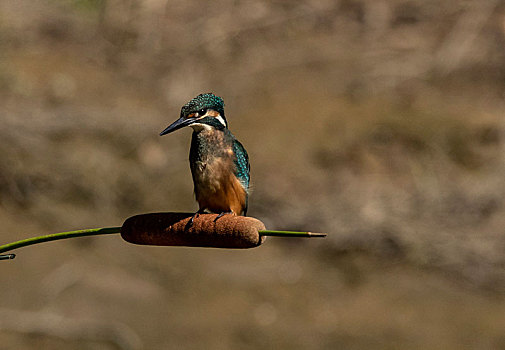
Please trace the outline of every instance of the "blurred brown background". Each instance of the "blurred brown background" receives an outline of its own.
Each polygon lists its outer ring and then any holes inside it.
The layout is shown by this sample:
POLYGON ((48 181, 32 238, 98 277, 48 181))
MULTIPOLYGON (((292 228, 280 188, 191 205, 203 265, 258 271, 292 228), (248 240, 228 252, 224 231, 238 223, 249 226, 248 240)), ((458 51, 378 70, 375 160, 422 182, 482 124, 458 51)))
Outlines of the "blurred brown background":
POLYGON ((128 216, 149 211, 196 211, 187 159, 191 132, 185 129, 161 139, 157 134, 177 117, 182 105, 197 94, 212 91, 224 98, 230 128, 246 147, 251 158, 253 186, 249 214, 263 220, 271 229, 305 229, 330 233, 327 239, 300 240, 271 238, 262 247, 246 251, 132 246, 115 236, 76 239, 20 249, 16 260, 0 262, 0 349, 505 349, 505 159, 504 155, 505 33, 505 2, 496 0, 449 1, 421 0, 260 1, 62 0, 1 0, 0 5, 0 227, 2 242, 73 229, 120 225, 128 216))

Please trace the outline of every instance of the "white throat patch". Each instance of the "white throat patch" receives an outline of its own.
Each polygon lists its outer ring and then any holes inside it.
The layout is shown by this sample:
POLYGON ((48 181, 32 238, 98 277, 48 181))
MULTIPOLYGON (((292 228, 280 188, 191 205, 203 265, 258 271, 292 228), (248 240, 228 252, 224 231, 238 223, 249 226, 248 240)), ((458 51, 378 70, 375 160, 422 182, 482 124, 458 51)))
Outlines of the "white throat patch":
POLYGON ((205 130, 211 130, 212 128, 212 127, 206 124, 200 123, 194 123, 190 125, 193 129, 195 132, 199 132, 205 130))

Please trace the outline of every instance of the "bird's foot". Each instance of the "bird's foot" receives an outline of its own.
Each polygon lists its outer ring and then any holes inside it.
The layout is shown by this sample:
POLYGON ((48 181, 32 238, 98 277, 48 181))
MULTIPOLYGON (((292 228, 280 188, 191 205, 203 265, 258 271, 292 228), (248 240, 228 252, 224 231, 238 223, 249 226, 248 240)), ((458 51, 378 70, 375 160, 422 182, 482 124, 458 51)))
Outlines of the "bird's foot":
POLYGON ((230 211, 226 212, 222 212, 212 221, 217 222, 217 220, 226 214, 234 214, 234 212, 233 211, 230 211))
POLYGON ((190 219, 185 226, 185 229, 188 229, 192 227, 195 219, 199 217, 198 216, 204 212, 203 210, 198 210, 198 211, 194 213, 194 214, 190 219))

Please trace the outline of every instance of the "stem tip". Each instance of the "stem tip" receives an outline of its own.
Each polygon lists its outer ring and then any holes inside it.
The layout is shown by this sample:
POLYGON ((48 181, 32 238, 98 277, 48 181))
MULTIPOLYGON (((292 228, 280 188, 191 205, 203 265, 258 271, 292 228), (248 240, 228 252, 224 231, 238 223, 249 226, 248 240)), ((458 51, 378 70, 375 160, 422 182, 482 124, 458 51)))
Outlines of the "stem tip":
POLYGON ((14 254, 3 254, 5 255, 0 255, 0 260, 7 260, 14 259, 16 255, 14 254))

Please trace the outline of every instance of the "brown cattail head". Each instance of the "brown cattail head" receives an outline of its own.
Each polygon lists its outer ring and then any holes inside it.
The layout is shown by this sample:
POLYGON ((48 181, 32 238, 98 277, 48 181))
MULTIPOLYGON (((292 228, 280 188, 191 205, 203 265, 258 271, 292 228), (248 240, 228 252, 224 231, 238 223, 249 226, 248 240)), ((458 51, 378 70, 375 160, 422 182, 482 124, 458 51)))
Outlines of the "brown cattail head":
POLYGON ((217 214, 201 214, 195 218, 192 225, 188 225, 188 221, 195 214, 191 213, 152 213, 133 216, 127 219, 121 227, 121 236, 125 241, 136 244, 166 246, 182 246, 228 248, 250 248, 259 246, 265 238, 257 232, 265 229, 265 225, 257 219, 251 217, 237 216, 233 214, 226 214, 215 221, 217 214))

